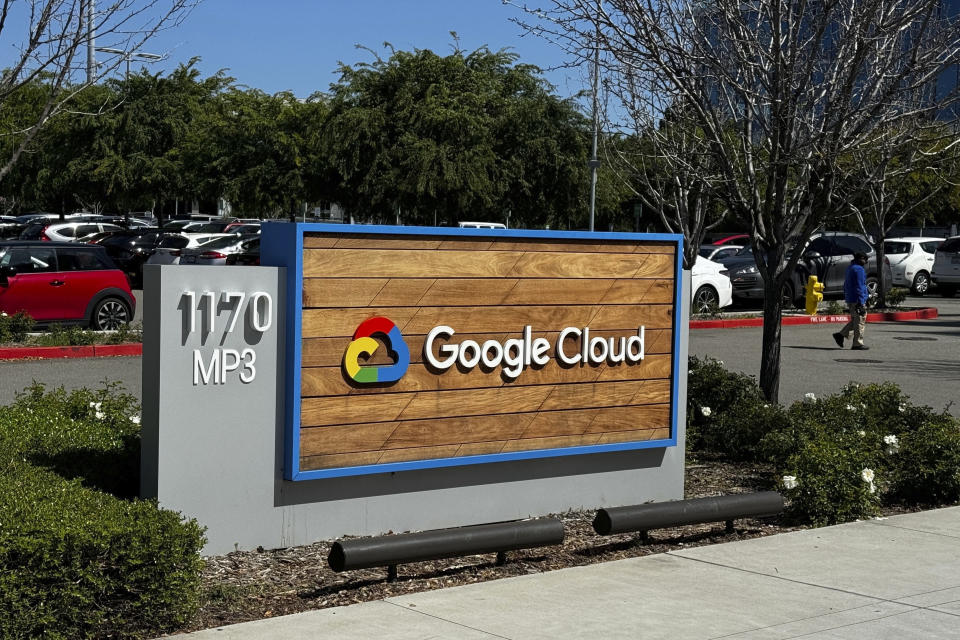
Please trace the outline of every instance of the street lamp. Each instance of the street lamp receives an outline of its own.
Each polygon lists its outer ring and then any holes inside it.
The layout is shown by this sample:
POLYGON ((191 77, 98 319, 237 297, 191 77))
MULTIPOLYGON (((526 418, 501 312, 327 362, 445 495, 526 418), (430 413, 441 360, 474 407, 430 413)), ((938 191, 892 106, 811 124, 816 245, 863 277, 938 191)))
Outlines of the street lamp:
POLYGON ((159 54, 140 52, 127 52, 120 49, 101 47, 97 47, 94 51, 105 53, 123 56, 126 65, 125 74, 125 81, 129 76, 130 62, 131 58, 135 58, 153 62, 162 60, 166 57, 159 54))

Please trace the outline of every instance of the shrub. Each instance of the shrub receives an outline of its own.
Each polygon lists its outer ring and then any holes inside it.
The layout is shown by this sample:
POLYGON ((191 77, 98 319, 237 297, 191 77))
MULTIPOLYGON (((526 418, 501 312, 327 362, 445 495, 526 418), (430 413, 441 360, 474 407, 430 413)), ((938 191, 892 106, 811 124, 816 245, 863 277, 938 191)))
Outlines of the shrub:
POLYGON ((202 531, 195 521, 184 521, 178 514, 159 509, 150 501, 120 499, 117 495, 135 496, 139 473, 139 409, 135 399, 111 383, 100 389, 65 392, 62 388, 49 392, 36 384, 18 396, 13 405, 0 409, 0 637, 125 637, 167 629, 183 624, 196 609, 199 591, 200 551, 204 543, 202 531))
POLYGON ((688 367, 687 408, 687 444, 690 449, 723 452, 737 449, 731 442, 744 443, 750 436, 735 435, 727 431, 731 426, 753 430, 751 425, 735 420, 724 420, 723 416, 733 408, 743 411, 749 407, 762 406, 765 402, 754 379, 746 375, 727 371, 721 362, 712 358, 700 359, 691 356, 688 367))
POLYGON ((29 332, 33 329, 34 323, 33 318, 23 311, 19 311, 11 316, 5 313, 0 314, 0 343, 12 342, 16 343, 20 343, 25 341, 29 332))
POLYGON ((893 499, 913 504, 917 503, 930 505, 951 504, 960 501, 960 431, 956 420, 946 415, 931 417, 912 431, 903 435, 899 442, 893 474, 891 493, 893 499))
POLYGON ((847 437, 834 439, 826 438, 805 442, 798 451, 789 458, 782 483, 784 493, 790 500, 788 515, 794 520, 820 526, 834 524, 871 516, 877 514, 880 501, 877 485, 879 481, 874 470, 866 465, 864 457, 858 446, 847 437))
POLYGON ((896 287, 893 287, 886 295, 885 300, 888 305, 894 307, 900 307, 905 301, 908 293, 908 289, 896 287))

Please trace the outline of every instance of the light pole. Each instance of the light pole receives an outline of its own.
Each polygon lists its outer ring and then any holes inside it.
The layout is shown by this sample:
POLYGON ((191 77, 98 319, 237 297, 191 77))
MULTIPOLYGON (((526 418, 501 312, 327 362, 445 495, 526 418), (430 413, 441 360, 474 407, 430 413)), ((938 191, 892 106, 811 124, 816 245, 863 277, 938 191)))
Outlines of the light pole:
POLYGON ((130 62, 131 58, 136 58, 141 60, 154 62, 162 60, 166 57, 159 54, 140 52, 127 52, 119 49, 102 47, 97 47, 94 51, 123 56, 125 63, 125 81, 129 76, 130 62))

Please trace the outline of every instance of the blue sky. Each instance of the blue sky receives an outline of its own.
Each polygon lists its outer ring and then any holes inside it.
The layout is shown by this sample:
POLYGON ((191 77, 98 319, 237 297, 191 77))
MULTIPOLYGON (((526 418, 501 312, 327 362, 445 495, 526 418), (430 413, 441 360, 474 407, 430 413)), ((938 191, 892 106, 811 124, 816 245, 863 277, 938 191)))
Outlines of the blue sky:
MULTIPOLYGON (((239 83, 272 93, 289 89, 302 98, 317 90, 326 90, 338 77, 336 71, 339 60, 349 64, 373 59, 370 53, 354 48, 359 43, 387 55, 381 44, 388 41, 398 50, 429 49, 446 56, 452 49, 451 31, 457 31, 462 49, 470 51, 486 44, 490 49, 512 48, 524 62, 546 68, 563 63, 562 51, 535 36, 527 35, 509 18, 520 16, 519 10, 498 0, 276 0, 270 2, 247 0, 203 0, 182 25, 160 35, 143 50, 170 54, 172 62, 152 66, 163 70, 198 55, 202 60, 198 67, 205 76, 225 67, 239 83)), ((546 79, 557 86, 557 94, 567 97, 582 89, 580 73, 572 70, 545 72, 546 79)))

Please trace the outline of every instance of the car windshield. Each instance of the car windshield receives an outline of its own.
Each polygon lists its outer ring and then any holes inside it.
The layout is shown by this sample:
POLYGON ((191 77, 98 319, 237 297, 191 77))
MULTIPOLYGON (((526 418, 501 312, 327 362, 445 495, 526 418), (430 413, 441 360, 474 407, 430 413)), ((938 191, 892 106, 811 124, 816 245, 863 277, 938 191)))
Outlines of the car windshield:
POLYGON ((710 246, 702 246, 699 251, 699 255, 705 258, 709 257, 711 255, 715 248, 710 246))
POLYGON ((738 256, 748 257, 752 257, 753 253, 752 246, 746 245, 738 251, 735 255, 738 256))
POLYGON ((910 254, 910 243, 906 242, 892 241, 886 241, 884 244, 884 253, 888 255, 905 254, 910 254))

